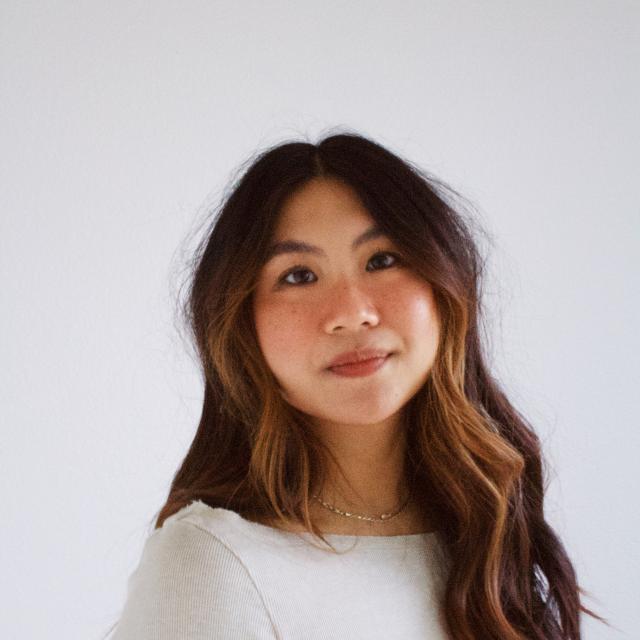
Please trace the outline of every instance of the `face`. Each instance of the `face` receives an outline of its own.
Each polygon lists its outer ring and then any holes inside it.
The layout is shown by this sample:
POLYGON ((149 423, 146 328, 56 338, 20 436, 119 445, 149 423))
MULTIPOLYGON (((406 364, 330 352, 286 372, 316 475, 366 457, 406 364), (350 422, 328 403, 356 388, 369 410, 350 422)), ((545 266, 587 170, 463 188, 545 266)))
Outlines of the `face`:
POLYGON ((260 272, 253 300, 254 318, 259 345, 286 401, 312 418, 313 422, 344 425, 371 424, 397 420, 403 407, 427 380, 437 349, 440 330, 431 286, 404 265, 398 249, 387 237, 376 231, 374 222, 351 188, 335 180, 313 179, 290 197, 281 210, 272 245, 276 248, 260 272), (361 361, 359 366, 328 368, 337 356, 353 351, 361 361), (380 350, 379 358, 371 359, 364 349, 380 350))

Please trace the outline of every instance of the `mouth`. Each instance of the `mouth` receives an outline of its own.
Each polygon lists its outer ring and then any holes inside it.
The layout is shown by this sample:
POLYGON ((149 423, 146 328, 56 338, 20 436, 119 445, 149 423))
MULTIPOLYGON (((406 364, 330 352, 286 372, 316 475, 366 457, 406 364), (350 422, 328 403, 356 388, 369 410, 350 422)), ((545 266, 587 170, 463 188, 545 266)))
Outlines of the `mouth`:
POLYGON ((393 353, 388 354, 357 361, 330 366, 328 369, 331 373, 345 377, 359 377, 371 375, 381 369, 387 362, 393 353))
POLYGON ((383 348, 363 347, 351 351, 344 352, 333 359, 333 361, 329 363, 328 368, 360 362, 366 360, 388 356, 390 352, 383 348))

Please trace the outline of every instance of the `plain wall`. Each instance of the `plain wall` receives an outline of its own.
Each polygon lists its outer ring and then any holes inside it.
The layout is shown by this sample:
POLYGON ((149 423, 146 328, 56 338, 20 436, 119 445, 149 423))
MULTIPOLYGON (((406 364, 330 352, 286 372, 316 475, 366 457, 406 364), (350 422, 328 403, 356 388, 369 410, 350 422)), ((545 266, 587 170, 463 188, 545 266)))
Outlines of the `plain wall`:
POLYGON ((584 602, 609 619, 621 632, 584 618, 585 639, 636 638, 638 631, 638 430, 634 410, 638 394, 639 117, 640 4, 620 1, 426 2, 142 2, 4 2, 0 11, 0 203, 1 343, 0 396, 2 492, 2 638, 101 638, 118 616, 147 534, 197 426, 203 392, 195 363, 174 322, 174 301, 196 230, 243 161, 271 144, 347 129, 369 136, 450 183, 476 206, 478 218, 493 237, 486 288, 492 331, 494 368, 516 406, 529 418, 542 438, 549 465, 547 517, 561 535, 584 587, 595 597, 584 602))

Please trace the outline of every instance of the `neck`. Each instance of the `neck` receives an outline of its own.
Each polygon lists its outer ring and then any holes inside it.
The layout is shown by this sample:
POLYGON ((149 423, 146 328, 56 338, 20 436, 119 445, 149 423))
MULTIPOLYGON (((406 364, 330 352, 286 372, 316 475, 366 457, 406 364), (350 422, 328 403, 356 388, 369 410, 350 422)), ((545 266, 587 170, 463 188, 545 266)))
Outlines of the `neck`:
POLYGON ((317 426, 319 435, 336 460, 329 458, 326 483, 317 493, 325 501, 343 510, 365 515, 377 516, 397 510, 405 502, 410 490, 405 467, 406 439, 403 426, 398 419, 372 425, 347 425, 331 423, 324 423, 317 426))
MULTIPOLYGON (((384 522, 370 522, 340 515, 326 508, 313 498, 309 505, 311 519, 320 530, 328 534, 397 536, 434 531, 433 524, 425 510, 426 498, 418 486, 414 487, 405 467, 406 437, 404 430, 399 422, 372 425, 316 424, 312 426, 336 460, 329 457, 325 483, 322 487, 311 487, 311 495, 318 494, 322 500, 342 511, 363 515, 378 517, 383 513, 393 512, 403 505, 410 491, 412 495, 408 503, 397 516, 384 522)), ((306 530, 300 523, 269 520, 264 523, 290 531, 301 532, 306 530)))

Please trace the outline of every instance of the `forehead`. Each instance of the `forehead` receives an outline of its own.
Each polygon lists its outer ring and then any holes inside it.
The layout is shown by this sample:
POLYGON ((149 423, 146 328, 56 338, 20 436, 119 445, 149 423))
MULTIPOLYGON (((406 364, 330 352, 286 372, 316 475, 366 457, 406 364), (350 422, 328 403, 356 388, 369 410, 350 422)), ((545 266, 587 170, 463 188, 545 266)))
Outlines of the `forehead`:
POLYGON ((274 233, 274 241, 297 235, 302 239, 303 234, 311 234, 322 235, 336 230, 343 234, 356 233, 374 222, 353 188, 335 179, 325 178, 314 178, 287 198, 281 209, 274 233))

